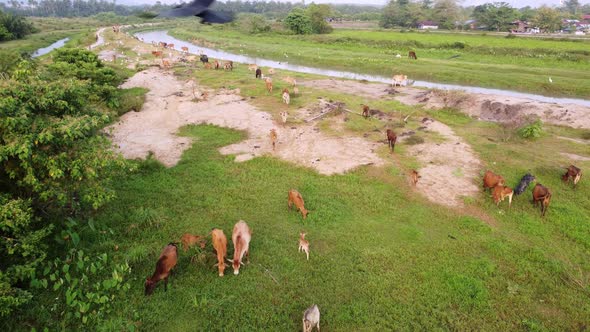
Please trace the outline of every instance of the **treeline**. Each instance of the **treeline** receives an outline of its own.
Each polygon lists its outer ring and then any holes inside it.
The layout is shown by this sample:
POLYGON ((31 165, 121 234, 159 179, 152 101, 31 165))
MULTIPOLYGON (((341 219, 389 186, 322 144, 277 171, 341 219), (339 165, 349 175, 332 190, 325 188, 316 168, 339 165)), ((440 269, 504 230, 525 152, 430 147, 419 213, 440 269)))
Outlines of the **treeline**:
POLYGON ((139 12, 144 6, 140 7, 136 7, 121 5, 117 5, 114 1, 96 0, 43 0, 39 1, 35 0, 29 0, 25 3, 14 0, 9 2, 10 7, 0 3, 0 7, 4 6, 4 10, 12 12, 16 14, 25 16, 48 17, 84 17, 93 15, 104 12, 113 12, 119 15, 125 16, 139 12))
POLYGON ((26 21, 23 17, 10 13, 6 13, 0 10, 0 42, 9 40, 20 39, 36 31, 34 27, 31 23, 26 21))

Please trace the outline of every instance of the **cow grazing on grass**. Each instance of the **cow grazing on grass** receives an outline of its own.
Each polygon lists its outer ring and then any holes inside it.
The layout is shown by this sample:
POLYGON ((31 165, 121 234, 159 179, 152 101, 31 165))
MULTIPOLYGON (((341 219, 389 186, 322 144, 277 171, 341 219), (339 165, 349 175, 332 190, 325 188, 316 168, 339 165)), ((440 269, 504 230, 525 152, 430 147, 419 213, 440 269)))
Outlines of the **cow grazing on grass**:
POLYGON ((548 207, 550 203, 551 197, 552 195, 549 189, 539 183, 537 183, 533 190, 533 203, 536 207, 538 203, 540 203, 541 209, 541 215, 544 216, 548 207))
POLYGON ((239 273, 240 266, 243 265, 242 260, 244 255, 246 255, 248 264, 249 262, 249 245, 251 238, 252 233, 247 224, 241 219, 234 227, 232 235, 232 241, 234 245, 234 253, 233 257, 232 266, 234 271, 234 275, 238 275, 239 273))
POLYGON ((156 57, 162 57, 163 53, 162 51, 151 51, 151 54, 155 56, 156 57))
POLYGON ((417 57, 415 51, 410 51, 409 54, 409 58, 412 59, 417 60, 417 57))
POLYGON ((370 117, 370 109, 368 105, 366 105, 362 104, 362 116, 366 119, 370 117))
POLYGON ((182 235, 181 240, 182 245, 184 253, 185 251, 186 253, 188 249, 198 243, 201 249, 205 248, 206 243, 204 239, 201 236, 189 234, 190 233, 186 233, 182 235))
POLYGON ((306 233, 304 232, 300 232, 299 246, 298 251, 301 252, 305 252, 307 257, 307 260, 309 260, 309 241, 305 240, 305 237, 306 233))
POLYGON ((268 92, 268 93, 272 93, 273 87, 272 79, 270 78, 266 78, 265 81, 266 88, 268 92))
POLYGON ((175 47, 176 46, 172 43, 168 43, 166 47, 170 49, 174 49, 175 47))
POLYGON ((162 59, 162 67, 165 68, 170 68, 171 66, 171 64, 169 60, 162 59))
POLYGON ((277 138, 277 133, 275 129, 271 129, 270 132, 270 138, 273 150, 274 152, 275 150, 277 138))
POLYGON ((489 188, 490 189, 491 189, 497 186, 501 186, 505 185, 505 181, 503 177, 492 172, 488 170, 488 171, 485 172, 483 179, 483 186, 484 190, 489 188))
POLYGON ((156 265, 156 270, 152 276, 147 278, 145 284, 145 295, 151 295, 153 292, 157 283, 163 279, 165 283, 165 291, 167 290, 168 278, 172 269, 176 266, 178 257, 178 249, 175 243, 170 243, 165 247, 161 253, 156 265))
POLYGON ((411 181, 414 186, 416 186, 419 178, 422 178, 416 170, 412 170, 410 173, 410 175, 411 181))
POLYGON ((288 119, 288 112, 284 111, 286 112, 280 112, 281 119, 283 123, 283 125, 286 124, 286 123, 288 119))
POLYGON ((526 190, 530 183, 532 183, 536 181, 535 177, 529 173, 528 173, 522 177, 519 183, 514 189, 514 193, 515 195, 519 195, 523 193, 526 190))
POLYGON ((166 48, 167 44, 166 42, 160 42, 157 44, 161 47, 166 48))
POLYGON ((304 220, 307 216, 309 212, 309 211, 305 209, 304 205, 304 201, 301 194, 296 190, 295 189, 291 189, 288 193, 288 208, 291 209, 294 203, 296 207, 301 213, 304 220))
POLYGON ((290 103, 290 97, 289 90, 285 88, 283 91, 282 95, 282 99, 285 104, 289 105, 290 103))
POLYGON ((218 267, 218 272, 220 277, 224 277, 224 271, 226 267, 225 262, 226 257, 227 253, 227 239, 224 233, 221 229, 214 228, 211 233, 212 241, 213 246, 217 254, 217 264, 214 265, 218 267))
POLYGON ((386 136, 390 150, 393 152, 394 152, 395 145, 396 143, 397 137, 396 133, 392 130, 391 129, 387 129, 386 134, 386 136))
POLYGON ((564 182, 573 182, 573 183, 575 187, 581 178, 582 174, 582 173, 581 169, 573 165, 571 165, 565 170, 567 170, 565 174, 561 177, 564 182))
POLYGON ((257 65, 255 64, 252 64, 248 65, 248 70, 251 71, 257 71, 259 69, 257 65))
POLYGON ((258 67, 255 71, 255 75, 256 79, 261 79, 262 77, 262 70, 259 68, 258 67))
POLYGON ((200 57, 200 61, 204 64, 209 62, 208 57, 207 55, 203 54, 201 54, 200 57))
POLYGON ((229 70, 233 71, 233 61, 226 61, 228 62, 224 62, 223 66, 225 70, 229 70))
POLYGON ((318 332, 320 331, 320 312, 318 306, 314 304, 313 306, 305 310, 304 314, 303 315, 303 332, 311 332, 315 326, 317 328, 318 332))
POLYGON ((392 80, 392 87, 400 86, 405 86, 407 83, 407 79, 408 79, 407 75, 393 75, 392 80))
POLYGON ((183 53, 188 54, 189 52, 189 48, 185 46, 182 46, 181 49, 183 53))
POLYGON ((499 206, 499 203, 503 201, 508 196, 509 206, 510 209, 513 195, 513 190, 507 186, 499 185, 495 187, 494 187, 492 191, 492 194, 494 202, 499 206))
POLYGON ((219 61, 217 60, 214 61, 214 66, 215 70, 216 70, 220 69, 220 65, 221 66, 219 61))

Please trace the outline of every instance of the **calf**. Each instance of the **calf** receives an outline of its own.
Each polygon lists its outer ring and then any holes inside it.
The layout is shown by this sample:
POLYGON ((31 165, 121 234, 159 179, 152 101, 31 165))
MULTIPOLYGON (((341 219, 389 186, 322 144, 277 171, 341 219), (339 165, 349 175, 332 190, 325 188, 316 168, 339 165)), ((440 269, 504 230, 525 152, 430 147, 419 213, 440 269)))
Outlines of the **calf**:
POLYGON ((526 190, 530 183, 532 183, 536 181, 535 177, 529 173, 526 174, 526 175, 522 177, 519 183, 514 189, 514 193, 515 195, 519 195, 523 193, 526 190))
POLYGON ((511 207, 511 203, 513 195, 513 190, 507 186, 499 185, 492 190, 492 195, 495 203, 499 206, 499 203, 503 201, 506 197, 508 197, 509 203, 509 208, 511 207))
POLYGON ((261 79, 262 77, 262 70, 259 68, 258 67, 255 71, 255 75, 256 79, 261 79))
POLYGON ((188 54, 189 52, 189 48, 185 46, 182 46, 181 49, 183 53, 188 54))
POLYGON ((271 129, 270 132, 270 137, 273 149, 274 152, 275 150, 275 149, 277 138, 277 133, 275 129, 271 129))
POLYGON ((536 207, 539 202, 541 206, 541 215, 544 216, 548 207, 550 203, 551 197, 552 195, 549 189, 539 183, 537 183, 533 190, 533 203, 536 207))
POLYGON ((305 220, 308 214, 310 212, 304 208, 304 201, 301 195, 297 190, 293 189, 291 189, 288 193, 288 205, 289 209, 291 209, 293 204, 295 204, 296 208, 300 211, 303 217, 305 220))
POLYGON ((289 90, 285 88, 283 91, 282 96, 283 102, 288 105, 290 104, 290 97, 289 90))
POLYGON ((300 232, 299 246, 298 251, 300 252, 302 251, 306 253, 307 259, 308 261, 309 259, 309 241, 305 240, 305 237, 306 233, 304 232, 300 232))
POLYGON ((162 57, 163 53, 162 51, 153 51, 150 53, 156 57, 162 57))
POLYGON ((163 68, 167 68, 171 67, 171 65, 169 61, 169 60, 162 59, 162 66, 163 68))
POLYGON ((214 65, 215 70, 221 69, 220 68, 220 64, 218 60, 215 60, 214 65))
POLYGON ((501 186, 505 185, 505 181, 503 177, 492 172, 488 170, 488 171, 485 172, 483 179, 483 186, 484 190, 489 188, 490 189, 491 189, 497 186, 501 186))
POLYGON ((174 49, 175 47, 176 46, 172 43, 168 43, 166 47, 170 49, 174 49))
POLYGON ((273 88, 272 79, 270 78, 266 78, 265 81, 266 88, 269 93, 272 93, 273 88))
POLYGON ((225 65, 223 65, 225 70, 229 70, 233 71, 233 61, 228 61, 223 64, 225 65))
POLYGON ((362 115, 365 119, 369 118, 370 114, 370 110, 369 106, 363 104, 362 111, 362 115))
POLYGON ((214 228, 211 233, 213 246, 217 254, 217 264, 213 265, 218 267, 218 272, 220 277, 224 277, 224 271, 226 267, 225 263, 225 259, 227 252, 227 239, 224 233, 221 229, 214 228))
POLYGON ((287 76, 289 77, 285 77, 284 76, 283 81, 289 84, 293 87, 295 87, 297 84, 296 79, 292 77, 287 76))
POLYGON ((259 69, 257 65, 255 64, 252 64, 248 65, 248 70, 251 71, 257 71, 259 69))
POLYGON ((294 88, 293 86, 293 94, 295 95, 299 95, 299 89, 296 85, 294 88))
POLYGON ((157 283, 163 279, 165 283, 165 290, 167 290, 168 278, 172 269, 177 264, 178 254, 178 249, 175 243, 169 243, 163 250, 157 262, 156 266, 156 270, 152 276, 147 278, 145 284, 145 295, 151 295, 153 292, 157 283))
POLYGON ((410 174, 412 184, 415 186, 416 186, 419 178, 422 178, 416 170, 412 170, 410 174))
POLYGON ((204 63, 204 68, 207 69, 212 69, 212 67, 210 63, 204 63))
POLYGON ((388 143, 390 148, 393 153, 394 151, 395 145, 397 138, 397 136, 393 130, 389 129, 387 129, 386 134, 388 143))
POLYGON ((406 76, 408 75, 393 75, 392 82, 392 87, 401 86, 399 87, 406 85, 408 77, 406 76))
POLYGON ((412 59, 417 60, 417 57, 415 51, 410 51, 409 54, 409 58, 412 59))
POLYGON ((303 332, 311 332, 315 326, 317 328, 318 332, 320 331, 320 312, 318 306, 314 304, 313 306, 305 310, 304 314, 303 315, 303 332))
POLYGON ((181 240, 182 245, 184 253, 185 251, 186 253, 188 249, 198 243, 199 243, 200 248, 204 248, 206 244, 205 240, 200 236, 187 233, 186 233, 182 235, 181 240))
POLYGON ((571 165, 567 168, 566 169, 566 173, 562 176, 562 180, 565 182, 573 182, 573 183, 575 187, 581 178, 582 174, 582 173, 581 169, 573 165, 571 165))
POLYGON ((285 123, 286 125, 286 123, 288 119, 288 112, 280 112, 281 119, 284 125, 285 123))
POLYGON ((234 227, 232 235, 232 241, 234 245, 234 252, 232 266, 234 271, 234 275, 238 275, 239 273, 240 266, 243 265, 242 260, 244 255, 246 255, 249 264, 249 245, 251 238, 252 233, 247 224, 241 219, 234 227))

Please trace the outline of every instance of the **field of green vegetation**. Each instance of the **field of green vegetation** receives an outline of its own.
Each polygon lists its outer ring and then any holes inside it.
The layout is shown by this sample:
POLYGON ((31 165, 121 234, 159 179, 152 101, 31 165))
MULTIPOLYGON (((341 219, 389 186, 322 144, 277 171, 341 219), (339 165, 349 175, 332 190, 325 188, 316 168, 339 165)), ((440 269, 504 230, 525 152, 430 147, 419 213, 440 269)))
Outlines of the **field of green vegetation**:
POLYGON ((587 98, 590 94, 590 83, 585 74, 590 68, 590 40, 584 39, 568 40, 544 39, 520 37, 510 38, 494 35, 387 31, 374 31, 337 29, 332 34, 299 36, 277 33, 249 34, 226 27, 202 27, 190 22, 184 22, 171 31, 171 35, 188 40, 195 38, 200 42, 204 41, 224 50, 315 67, 329 68, 380 75, 407 74, 410 79, 505 89, 554 96, 563 96, 587 98), (408 60, 407 55, 410 50, 417 51, 418 61, 408 60), (402 59, 396 59, 395 54, 402 54, 402 59), (554 83, 549 83, 550 76, 554 83))
MULTIPOLYGON (((323 331, 366 330, 508 330, 531 331, 584 330, 590 320, 590 261, 590 184, 585 177, 575 189, 559 180, 567 161, 559 152, 588 154, 588 146, 555 138, 559 136, 588 139, 589 131, 546 125, 542 136, 534 141, 513 137, 507 141, 505 129, 497 124, 477 121, 452 109, 429 111, 388 101, 319 90, 301 88, 303 95, 293 98, 291 109, 312 104, 319 96, 355 106, 365 102, 386 112, 414 114, 405 129, 416 129, 422 116, 430 116, 452 127, 477 153, 486 167, 505 176, 508 186, 515 186, 522 175, 529 171, 554 193, 546 218, 531 203, 531 189, 515 200, 510 211, 504 202, 498 209, 486 193, 466 200, 464 209, 450 209, 430 202, 407 184, 407 167, 416 167, 416 160, 405 155, 407 144, 398 144, 395 157, 383 156, 398 161, 383 167, 363 167, 344 175, 325 176, 270 156, 241 163, 234 162, 234 156, 222 156, 217 149, 245 138, 245 133, 207 125, 183 127, 180 134, 195 139, 176 167, 166 168, 154 159, 132 162, 129 170, 113 179, 115 199, 92 215, 91 221, 79 220, 79 243, 68 243, 89 256, 105 253, 117 264, 129 263, 130 275, 111 277, 129 284, 130 289, 106 301, 112 306, 101 314, 96 330, 232 331, 237 330, 295 331, 301 328, 302 311, 315 302, 321 309, 323 331), (165 293, 161 284, 149 298, 143 295, 144 278, 152 274, 161 249, 169 242, 178 241, 183 232, 205 235, 214 227, 222 228, 229 238, 234 224, 243 218, 253 230, 250 263, 235 277, 228 268, 225 278, 218 277, 211 246, 182 253, 165 293), (295 187, 302 193, 310 213, 305 223, 297 212, 287 210, 287 190, 295 187), (298 233, 304 229, 311 244, 310 261, 297 252, 298 233)), ((283 106, 278 93, 269 97, 262 82, 253 79, 246 66, 238 64, 233 72, 209 71, 179 66, 174 73, 184 80, 192 78, 211 88, 238 88, 254 105, 276 117, 283 106)), ((49 287, 9 325, 9 330, 48 326, 54 329, 75 329, 78 325, 62 325, 72 295, 49 287)), ((371 131, 384 128, 388 124, 353 116, 344 125, 345 134, 370 133, 368 139, 382 140, 371 131)), ((142 106, 144 89, 126 90, 125 109, 142 106)), ((111 278, 110 271, 87 272, 90 278, 111 278)), ((333 118, 327 117, 317 125, 329 134, 333 118)), ((213 32, 206 38, 221 44, 221 33, 213 32)), ((285 84, 276 79, 275 91, 280 91, 285 84)), ((281 72, 301 79, 313 76, 281 72)), ((590 162, 576 164, 584 170, 590 169, 590 162)), ((236 32, 224 32, 226 42, 236 32)), ((328 44, 318 52, 328 53, 328 44)), ((302 51, 309 42, 300 41, 302 51)), ((274 50, 277 58, 283 50, 274 50)))

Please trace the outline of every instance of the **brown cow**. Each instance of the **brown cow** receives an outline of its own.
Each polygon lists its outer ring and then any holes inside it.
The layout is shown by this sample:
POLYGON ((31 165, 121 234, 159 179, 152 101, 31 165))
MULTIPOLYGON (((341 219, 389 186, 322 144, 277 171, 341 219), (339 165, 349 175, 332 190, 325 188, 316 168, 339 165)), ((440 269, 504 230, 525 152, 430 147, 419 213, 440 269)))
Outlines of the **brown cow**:
POLYGON ((503 177, 492 172, 488 170, 488 171, 485 172, 483 179, 483 186, 484 190, 489 188, 490 189, 491 189, 497 186, 503 186, 505 185, 505 181, 503 177))
POLYGON ((537 183, 533 190, 533 204, 536 206, 539 202, 541 205, 541 215, 544 216, 548 207, 550 203, 551 197, 552 195, 549 189, 539 183, 537 183))
POLYGON ((214 66, 215 70, 221 69, 220 68, 220 62, 217 60, 214 61, 214 66))
POLYGON ((273 88, 272 79, 270 78, 266 78, 265 81, 266 87, 268 92, 271 93, 272 93, 273 88))
POLYGON ((187 55, 189 52, 189 48, 185 46, 182 46, 181 48, 182 52, 186 53, 187 55))
POLYGON ((514 191, 512 189, 506 186, 500 185, 494 187, 492 191, 492 195, 495 203, 499 206, 499 203, 503 201, 506 197, 508 197, 509 203, 509 208, 511 207, 511 203, 514 191))
POLYGON ((167 291, 168 278, 172 269, 177 264, 178 254, 178 249, 175 243, 169 243, 163 250, 157 262, 156 266, 156 270, 152 276, 147 278, 145 284, 145 295, 151 295, 153 292, 157 283, 163 279, 165 283, 165 291, 167 291))
POLYGON ((409 58, 412 59, 417 60, 417 57, 415 51, 410 51, 409 54, 409 58))
POLYGON ((166 47, 170 49, 174 49, 175 47, 176 46, 172 43, 168 43, 166 47))
POLYGON ((156 57, 162 57, 163 53, 162 51, 151 51, 151 54, 155 56, 156 57))
POLYGON ((288 205, 289 209, 291 209, 293 204, 295 204, 296 208, 300 211, 303 217, 305 220, 308 214, 310 212, 304 208, 304 201, 301 194, 296 190, 295 189, 291 189, 288 193, 288 205))
POLYGON ((412 170, 410 174, 411 180, 413 185, 416 186, 419 178, 422 178, 416 170, 412 170))
POLYGON ((191 247, 198 243, 199 243, 200 248, 204 248, 206 244, 205 240, 200 236, 187 233, 186 233, 182 235, 181 240, 181 241, 184 253, 185 252, 191 247))
POLYGON ((395 145, 397 138, 397 134, 396 136, 395 132, 390 129, 387 129, 386 134, 389 146, 389 147, 393 153, 394 151, 395 145))
POLYGON ((224 271, 226 267, 225 263, 225 259, 227 252, 227 239, 224 233, 221 229, 214 228, 211 233, 213 246, 216 251, 217 255, 217 264, 213 265, 218 267, 218 272, 220 277, 224 277, 224 271))
POLYGON ((224 69, 225 70, 229 70, 233 71, 233 61, 227 61, 226 63, 225 61, 223 65, 224 69))
POLYGON ((370 115, 370 111, 369 113, 370 109, 369 106, 362 104, 363 108, 362 115, 366 120, 370 115))
POLYGON ((571 165, 565 170, 567 170, 565 174, 561 177, 564 182, 568 182, 572 181, 575 187, 581 178, 582 174, 582 173, 581 169, 573 165, 571 165))
POLYGON ((270 137, 273 149, 274 152, 275 150, 275 149, 277 138, 277 133, 275 129, 271 129, 270 132, 270 137))
POLYGON ((232 266, 234 270, 234 275, 238 275, 239 273, 240 266, 243 265, 242 260, 244 255, 246 255, 248 264, 249 262, 249 245, 251 238, 252 233, 245 221, 241 220, 234 226, 232 237, 232 241, 234 245, 234 252, 232 266))
POLYGON ((286 88, 284 88, 282 94, 282 99, 285 104, 289 105, 290 103, 290 97, 289 90, 286 88))

